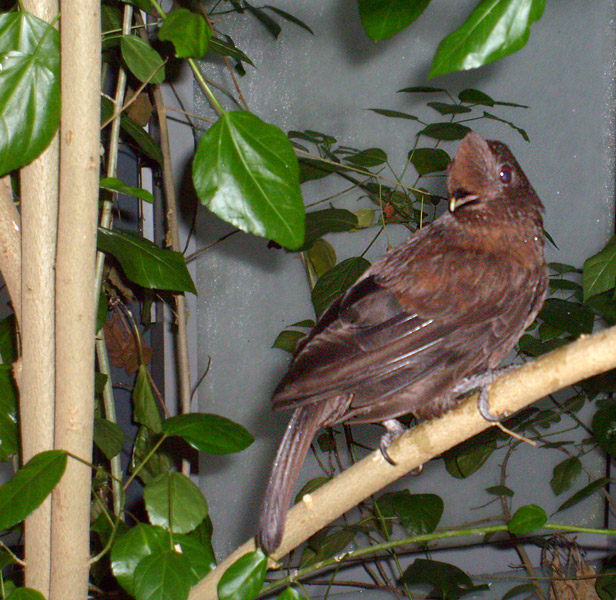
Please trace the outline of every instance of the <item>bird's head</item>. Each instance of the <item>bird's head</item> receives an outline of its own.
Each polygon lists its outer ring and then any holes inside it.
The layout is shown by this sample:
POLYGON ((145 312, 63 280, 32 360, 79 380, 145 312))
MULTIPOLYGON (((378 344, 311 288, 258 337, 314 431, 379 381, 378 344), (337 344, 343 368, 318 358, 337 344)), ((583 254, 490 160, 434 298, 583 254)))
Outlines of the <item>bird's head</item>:
POLYGON ((518 163, 507 146, 499 141, 485 140, 475 132, 470 132, 463 139, 453 160, 448 169, 448 180, 449 208, 451 212, 467 207, 479 206, 492 201, 506 201, 526 202, 543 208, 539 199, 518 163))

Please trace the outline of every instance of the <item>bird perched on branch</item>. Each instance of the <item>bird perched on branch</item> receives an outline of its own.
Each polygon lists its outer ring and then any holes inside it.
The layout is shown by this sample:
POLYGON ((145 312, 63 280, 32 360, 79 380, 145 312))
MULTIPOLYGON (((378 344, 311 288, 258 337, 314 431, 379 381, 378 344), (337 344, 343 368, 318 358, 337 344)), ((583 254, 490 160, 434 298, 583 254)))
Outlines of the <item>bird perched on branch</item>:
MULTIPOLYGON (((436 418, 454 406, 460 394, 482 385, 483 375, 499 365, 540 310, 545 297, 548 279, 544 255, 543 206, 508 147, 499 141, 486 141, 473 131, 465 136, 448 170, 449 211, 373 264, 348 291, 334 302, 298 346, 288 370, 273 394, 274 409, 295 409, 275 459, 265 495, 257 537, 258 544, 269 554, 280 545, 292 492, 313 437, 319 428, 344 422, 384 424, 390 433, 380 445, 384 452, 392 437, 402 428, 395 419, 410 412, 418 419, 436 418)), ((488 419, 487 402, 482 409, 488 419)))

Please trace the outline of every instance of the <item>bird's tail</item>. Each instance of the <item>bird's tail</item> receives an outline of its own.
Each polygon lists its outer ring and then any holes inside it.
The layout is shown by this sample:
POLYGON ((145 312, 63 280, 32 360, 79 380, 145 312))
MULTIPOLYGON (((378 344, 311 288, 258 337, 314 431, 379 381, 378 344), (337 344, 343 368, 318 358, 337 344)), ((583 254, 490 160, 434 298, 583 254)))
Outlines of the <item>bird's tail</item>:
POLYGON ((296 409, 293 414, 277 452, 267 486, 261 511, 257 536, 257 543, 267 554, 271 554, 280 545, 283 536, 286 517, 294 488, 301 468, 314 436, 320 425, 321 407, 317 405, 307 405, 296 409))

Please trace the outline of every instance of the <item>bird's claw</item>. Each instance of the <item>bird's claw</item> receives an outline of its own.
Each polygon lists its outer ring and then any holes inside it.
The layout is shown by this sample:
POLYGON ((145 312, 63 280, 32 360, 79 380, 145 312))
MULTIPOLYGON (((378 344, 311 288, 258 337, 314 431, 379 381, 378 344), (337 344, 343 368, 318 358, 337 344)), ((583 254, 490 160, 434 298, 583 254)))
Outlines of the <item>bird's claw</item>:
POLYGON ((388 455, 388 450, 394 440, 404 433, 407 429, 396 419, 388 419, 381 423, 387 431, 381 438, 379 445, 379 448, 384 459, 392 466, 397 466, 394 460, 388 455))

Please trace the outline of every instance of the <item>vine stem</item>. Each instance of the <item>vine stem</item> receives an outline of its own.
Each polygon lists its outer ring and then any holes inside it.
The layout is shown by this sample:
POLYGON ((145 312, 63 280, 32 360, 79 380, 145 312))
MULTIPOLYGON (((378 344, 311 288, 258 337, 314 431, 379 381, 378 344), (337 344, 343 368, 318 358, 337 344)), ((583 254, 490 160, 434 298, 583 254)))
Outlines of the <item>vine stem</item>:
MULTIPOLYGON (((445 451, 492 426, 477 411, 475 394, 438 419, 422 423, 398 438, 389 449, 389 454, 396 466, 388 464, 378 450, 370 454, 312 493, 307 495, 289 511, 282 545, 272 555, 272 561, 278 560, 323 527, 366 498, 445 451)), ((508 371, 495 380, 490 388, 490 409, 493 414, 514 413, 542 397, 592 376, 616 367, 616 326, 595 334, 582 337, 570 344, 523 365, 514 371, 508 371)), ((217 584, 225 570, 242 555, 256 549, 255 542, 252 538, 226 558, 204 579, 191 590, 190 600, 213 600, 217 598, 217 584)))

